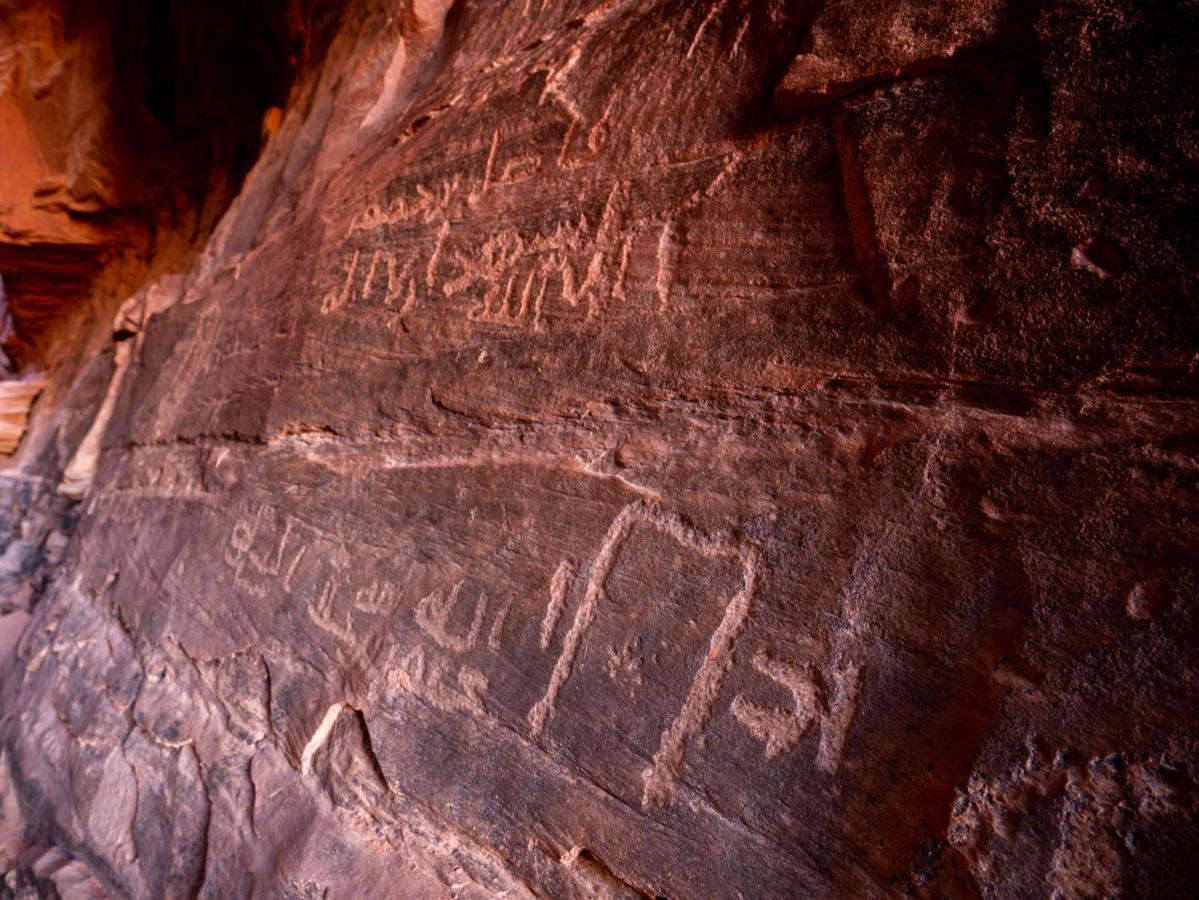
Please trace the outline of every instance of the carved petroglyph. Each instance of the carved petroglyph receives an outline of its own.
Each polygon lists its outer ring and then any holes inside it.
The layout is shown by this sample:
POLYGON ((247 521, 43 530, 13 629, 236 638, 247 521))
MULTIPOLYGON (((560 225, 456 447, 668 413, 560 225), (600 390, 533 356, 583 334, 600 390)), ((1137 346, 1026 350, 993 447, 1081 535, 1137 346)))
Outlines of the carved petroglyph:
POLYGON ((500 176, 495 183, 502 185, 511 185, 525 180, 539 171, 542 165, 541 157, 531 154, 523 154, 509 159, 505 162, 500 176))
POLYGON ((436 277, 437 267, 440 262, 445 242, 451 231, 450 222, 447 220, 442 223, 426 268, 426 288, 432 292, 436 286, 436 277))
MULTIPOLYGON (((492 236, 477 250, 455 249, 452 254, 460 269, 458 275, 444 283, 442 289, 447 296, 455 296, 480 281, 486 286, 480 308, 472 312, 472 317, 500 321, 511 316, 510 306, 514 282, 517 277, 516 265, 527 253, 525 242, 515 231, 507 230, 492 236)), ((534 273, 530 272, 528 278, 531 283, 534 273)))
POLYGON ((259 575, 274 579, 280 578, 284 590, 291 590, 291 582, 297 567, 304 557, 306 546, 297 538, 293 540, 293 524, 290 518, 285 518, 281 532, 276 526, 277 538, 267 542, 268 548, 263 554, 255 550, 260 534, 266 539, 263 530, 267 515, 273 512, 268 506, 260 506, 249 518, 243 517, 236 520, 223 555, 224 562, 234 570, 235 582, 239 582, 247 565, 259 575), (295 553, 288 559, 289 552, 295 553), (289 543, 294 550, 289 550, 289 543))
POLYGON ((558 696, 572 673, 584 635, 593 622, 604 597, 607 581, 635 525, 659 529, 701 556, 731 558, 741 561, 744 580, 739 591, 728 601, 722 619, 712 635, 679 714, 663 734, 651 766, 643 772, 643 804, 657 804, 672 796, 689 739, 705 725, 719 691, 721 682, 732 661, 731 648, 747 619, 757 579, 758 553, 754 547, 708 537, 685 525, 678 517, 639 500, 625 507, 613 521, 589 570, 584 595, 573 622, 563 640, 563 645, 544 695, 529 712, 528 718, 534 738, 539 738, 556 709, 558 696))
POLYGON ((489 632, 487 644, 489 649, 494 652, 498 652, 502 648, 503 629, 509 612, 511 607, 511 599, 508 599, 496 614, 489 632))
POLYGON ((400 598, 400 588, 390 583, 375 580, 365 587, 354 592, 353 600, 338 619, 337 610, 344 607, 338 600, 346 572, 350 570, 350 556, 344 546, 339 546, 332 555, 332 571, 322 584, 316 600, 307 607, 310 620, 323 630, 352 646, 359 642, 354 629, 355 612, 373 616, 387 613, 394 609, 400 598))
POLYGON ((821 732, 816 764, 824 771, 833 775, 838 769, 844 754, 844 746, 856 711, 861 684, 861 669, 857 664, 848 664, 833 670, 831 676, 825 675, 833 684, 832 696, 827 698, 828 708, 820 720, 821 732))
POLYGON ((824 705, 823 688, 813 677, 810 665, 796 666, 757 653, 753 660, 754 667, 790 691, 793 695, 794 709, 789 711, 763 708, 739 695, 733 702, 731 709, 736 718, 758 739, 766 743, 766 757, 772 758, 794 747, 816 721, 820 710, 824 705))
POLYGON ((388 308, 398 307, 401 313, 408 313, 416 303, 416 282, 414 277, 412 260, 401 263, 396 254, 374 249, 369 255, 369 263, 361 265, 363 252, 355 248, 340 284, 326 293, 322 301, 321 310, 323 315, 330 315, 353 301, 364 301, 371 298, 377 286, 382 288, 382 304, 388 308), (359 284, 358 273, 365 268, 365 274, 359 284))
POLYGON ((261 526, 261 519, 266 511, 266 507, 260 507, 251 519, 239 518, 234 525, 223 557, 226 564, 233 568, 235 572, 235 577, 239 576, 242 568, 246 563, 248 554, 255 541, 258 531, 261 526))
MULTIPOLYGON (((389 669, 388 683, 407 692, 444 711, 462 711, 485 714, 484 699, 489 687, 489 680, 483 671, 471 665, 460 665, 455 676, 450 673, 456 661, 446 653, 457 656, 479 648, 490 604, 486 592, 479 593, 470 616, 470 625, 465 634, 456 632, 450 624, 461 602, 465 581, 459 578, 449 590, 439 589, 425 596, 414 609, 414 618, 421 631, 432 638, 436 647, 427 647, 419 642, 407 652, 399 663, 389 669)), ((487 651, 498 654, 502 649, 503 630, 511 605, 510 599, 500 605, 492 618, 484 644, 487 651)))
POLYGON ((707 28, 712 22, 723 10, 727 4, 727 0, 721 0, 717 4, 712 7, 701 22, 697 29, 686 53, 686 58, 691 59, 700 43, 707 28))
POLYGON ((819 725, 820 735, 817 764, 823 771, 834 774, 839 766, 846 736, 855 710, 859 679, 859 669, 856 664, 836 669, 829 678, 833 685, 831 699, 826 688, 826 680, 811 662, 795 664, 776 659, 760 651, 753 658, 753 667, 792 693, 793 708, 789 710, 763 707, 741 695, 735 698, 730 708, 734 716, 757 739, 764 743, 766 757, 770 759, 792 750, 815 725, 819 725))
POLYGON ((655 287, 659 303, 659 312, 664 314, 670 311, 672 304, 672 294, 679 254, 684 243, 681 223, 684 216, 704 201, 716 195, 721 188, 731 177, 743 160, 742 154, 734 153, 727 158, 725 164, 708 185, 691 193, 683 202, 672 209, 663 217, 657 245, 657 266, 655 287))
POLYGON ((570 121, 558 159, 559 165, 564 165, 574 136, 580 124, 584 121, 584 117, 576 102, 570 93, 568 85, 569 74, 577 67, 582 54, 582 47, 576 43, 570 50, 565 61, 556 69, 550 70, 539 102, 543 104, 548 100, 552 100, 566 112, 570 121))
MULTIPOLYGON (((693 673, 677 712, 660 735, 650 764, 642 773, 642 804, 647 807, 670 801, 676 792, 688 748, 709 722, 724 679, 734 662, 733 646, 748 621, 758 579, 759 555, 754 546, 728 536, 704 534, 647 499, 625 505, 612 521, 590 564, 581 569, 570 559, 561 560, 548 580, 548 600, 535 638, 542 650, 561 645, 543 694, 527 713, 531 736, 539 741, 556 713, 561 692, 572 676, 586 635, 607 603, 608 581, 619 565, 628 541, 643 528, 663 534, 697 557, 730 561, 740 572, 740 586, 723 598, 719 621, 695 660, 693 673), (569 610, 572 584, 580 577, 578 601, 564 634, 560 627, 569 610)), ((313 625, 356 652, 363 645, 364 629, 374 619, 393 613, 401 602, 404 589, 387 578, 355 579, 349 545, 263 505, 239 517, 224 551, 224 561, 240 579, 264 579, 291 592, 298 580, 309 599, 305 610, 313 625)), ((494 718, 498 711, 485 709, 490 684, 487 668, 465 654, 502 654, 505 628, 514 600, 497 602, 463 576, 427 594, 410 610, 422 642, 388 653, 389 660, 403 656, 397 666, 386 662, 387 684, 407 692, 438 709, 494 718)), ((830 775, 838 770, 857 703, 861 673, 840 651, 791 662, 760 650, 752 657, 752 668, 791 694, 787 708, 770 708, 749 692, 733 699, 729 711, 763 746, 766 760, 792 752, 815 729, 820 736, 815 764, 830 775)), ((607 648, 602 664, 609 679, 627 685, 643 684, 641 637, 635 634, 607 648)))
POLYGON ((480 198, 485 195, 492 182, 495 166, 496 158, 499 142, 499 132, 497 128, 493 133, 492 141, 485 166, 482 183, 478 195, 480 198))
POLYGON ((542 157, 525 153, 501 161, 501 140, 499 130, 495 129, 481 171, 477 173, 456 172, 429 184, 421 183, 412 185, 386 202, 371 202, 352 218, 344 236, 348 240, 357 235, 371 234, 385 228, 426 226, 441 222, 441 230, 447 230, 450 221, 461 217, 477 205, 493 187, 514 184, 529 177, 542 167, 542 157))
POLYGON ((445 712, 466 712, 486 715, 484 701, 489 685, 487 677, 479 669, 469 666, 461 666, 455 678, 451 679, 448 662, 439 656, 428 652, 424 646, 417 644, 388 673, 387 680, 388 684, 422 700, 435 708, 445 712))
POLYGON ((464 637, 450 631, 450 620, 457 606, 464 582, 460 579, 448 593, 441 590, 435 591, 421 600, 414 613, 418 626, 440 646, 456 653, 463 653, 475 647, 481 632, 488 602, 486 592, 480 593, 476 601, 469 631, 464 637))
POLYGON ((355 608, 369 614, 383 614, 394 608, 399 599, 399 592, 397 587, 386 582, 373 581, 370 585, 358 593, 355 600, 355 608))
POLYGON ((599 316, 608 300, 627 300, 626 277, 633 243, 647 222, 631 215, 631 190, 627 182, 615 183, 595 224, 583 212, 573 221, 557 224, 554 231, 526 236, 512 229, 499 232, 477 249, 458 249, 453 255, 460 268, 459 275, 444 284, 445 294, 452 296, 480 282, 486 295, 471 317, 497 323, 531 322, 536 331, 542 327, 544 302, 550 281, 558 282, 560 298, 568 308, 585 308, 588 320, 599 316))
POLYGON ((346 239, 360 233, 372 233, 380 229, 391 226, 429 225, 439 221, 448 222, 447 216, 457 201, 465 205, 467 198, 482 185, 462 173, 456 173, 431 186, 422 184, 414 185, 411 194, 397 196, 385 204, 372 202, 353 218, 346 232, 346 239))
POLYGON ((652 766, 643 772, 644 789, 643 804, 652 805, 662 803, 671 797, 685 754, 687 741, 706 724, 724 676, 732 662, 732 647, 747 621, 756 584, 759 559, 757 550, 750 546, 733 549, 733 554, 740 557, 743 568, 743 584, 741 589, 728 603, 724 616, 711 638, 708 651, 693 681, 686 701, 680 714, 663 735, 652 766))
POLYGON ((570 561, 564 559, 559 565, 553 576, 550 587, 550 597, 540 631, 540 645, 543 650, 548 649, 558 622, 565 609, 567 591, 575 573, 574 568, 570 561))
POLYGON ((629 246, 637 230, 636 226, 629 234, 624 234, 626 221, 629 217, 630 189, 626 182, 618 181, 613 185, 606 201, 594 234, 591 256, 578 294, 587 300, 589 317, 595 316, 602 308, 604 297, 625 298, 624 278, 627 272, 629 246))
POLYGON ((384 578, 374 578, 361 587, 349 588, 352 559, 345 543, 326 535, 289 515, 281 515, 269 506, 261 506, 236 520, 223 554, 223 560, 234 572, 234 583, 238 590, 259 597, 266 597, 281 589, 286 595, 303 591, 310 599, 304 605, 311 622, 350 647, 357 647, 361 640, 354 621, 391 614, 402 599, 403 586, 384 578), (318 585, 315 589, 302 587, 305 583, 318 585))
POLYGON ((458 672, 458 684, 460 691, 467 701, 469 707, 477 711, 484 711, 483 698, 489 686, 488 680, 482 672, 470 666, 465 666, 458 672))
POLYGON ((656 286, 660 312, 666 313, 670 307, 670 296, 673 280, 673 274, 677 260, 678 250, 678 238, 675 223, 671 220, 667 220, 662 226, 658 243, 656 286))
MULTIPOLYGON (((657 244, 657 273, 647 290, 656 291, 658 312, 670 312, 676 289, 674 281, 679 254, 685 244, 684 216, 720 190, 742 159, 737 153, 724 157, 720 170, 705 181, 700 173, 714 161, 701 159, 679 168, 677 177, 701 180, 678 202, 665 206, 646 201, 631 178, 618 180, 609 187, 602 209, 584 208, 531 232, 527 227, 502 225, 481 241, 451 242, 451 222, 459 220, 494 187, 519 182, 543 168, 540 157, 524 156, 503 160, 503 140, 496 130, 479 173, 454 173, 433 186, 417 185, 384 203, 372 202, 350 222, 343 247, 344 271, 341 281, 324 296, 321 310, 328 315, 351 303, 368 299, 404 314, 418 306, 418 282, 426 296, 469 297, 475 301, 468 314, 470 321, 543 330, 547 300, 557 302, 563 315, 579 309, 589 321, 601 316, 612 303, 626 304, 630 298, 628 280, 633 253, 645 237, 657 244), (440 223, 427 261, 403 260, 393 253, 360 244, 392 226, 425 227, 440 223), (415 274, 423 266, 423 280, 415 274)), ((554 89, 548 87, 546 97, 562 103, 554 89)))
POLYGON ((322 300, 321 309, 322 314, 327 315, 346 305, 350 296, 361 252, 360 250, 354 249, 348 266, 339 286, 329 291, 322 300))
POLYGON ((731 45, 728 56, 729 60, 735 58, 740 48, 745 35, 752 21, 752 13, 744 16, 743 20, 739 28, 731 45))
POLYGON ((448 296, 455 296, 478 284, 483 287, 483 296, 470 318, 497 324, 531 324, 535 330, 541 330, 547 289, 553 279, 559 282, 559 295, 569 308, 585 306, 589 318, 598 314, 603 295, 624 296, 623 284, 607 276, 609 272, 620 273, 619 261, 624 253, 621 244, 607 245, 595 238, 597 232, 582 214, 576 223, 558 225, 554 232, 526 237, 512 229, 501 231, 476 248, 456 248, 452 255, 458 266, 458 274, 444 283, 442 290, 448 296), (589 246, 593 248, 590 261, 581 281, 574 262, 589 246))
POLYGON ((630 641, 626 643, 618 650, 614 647, 609 647, 607 652, 606 671, 609 679, 614 681, 625 679, 635 685, 640 686, 643 680, 642 671, 641 642, 640 637, 635 637, 630 641))
POLYGON ((338 588, 337 578, 330 578, 322 587, 316 601, 308 606, 309 617, 314 624, 348 644, 353 644, 355 640, 350 613, 346 613, 342 621, 338 621, 335 611, 338 588))

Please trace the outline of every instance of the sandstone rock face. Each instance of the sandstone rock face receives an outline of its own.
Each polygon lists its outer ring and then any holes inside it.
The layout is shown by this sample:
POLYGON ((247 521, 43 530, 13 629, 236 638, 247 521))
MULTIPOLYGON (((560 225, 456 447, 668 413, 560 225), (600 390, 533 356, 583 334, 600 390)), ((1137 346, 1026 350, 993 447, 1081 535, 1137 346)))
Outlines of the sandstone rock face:
POLYGON ((0 626, 0 858, 10 891, 145 897, 507 897, 1188 896, 1198 881, 1199 611, 1195 261, 1195 88, 1187 77, 1196 12, 1188 3, 630 0, 291 3, 277 16, 299 43, 288 100, 267 114, 263 152, 200 256, 142 272, 94 331, 93 347, 34 408, 28 437, 2 480, 6 531, 0 626))

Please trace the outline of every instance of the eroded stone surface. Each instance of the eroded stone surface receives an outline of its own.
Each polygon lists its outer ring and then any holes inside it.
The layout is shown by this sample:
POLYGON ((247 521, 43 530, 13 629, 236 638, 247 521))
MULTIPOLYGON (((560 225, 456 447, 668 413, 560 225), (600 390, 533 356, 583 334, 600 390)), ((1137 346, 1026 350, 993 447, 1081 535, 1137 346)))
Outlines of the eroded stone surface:
MULTIPOLYGON (((3 678, 4 754, 30 846, 55 846, 113 892, 141 896, 876 896, 1185 895, 1196 854, 1196 363, 1190 118, 1185 7, 1070 4, 462 2, 346 6, 324 60, 299 81, 253 173, 186 281, 114 334, 128 359, 78 522, 3 678)), ((100 409, 117 350, 79 388, 79 408, 100 409)), ((75 414, 55 464, 60 476, 94 420, 75 414)))

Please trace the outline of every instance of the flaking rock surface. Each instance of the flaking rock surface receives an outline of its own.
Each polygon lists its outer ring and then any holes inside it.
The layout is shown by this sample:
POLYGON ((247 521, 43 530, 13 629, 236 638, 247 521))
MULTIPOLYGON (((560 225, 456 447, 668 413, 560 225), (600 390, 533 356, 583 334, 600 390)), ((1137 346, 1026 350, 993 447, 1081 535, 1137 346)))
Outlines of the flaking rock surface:
POLYGON ((402 4, 348 3, 332 17, 327 51, 297 80, 258 160, 199 260, 132 297, 116 334, 59 407, 35 410, 63 448, 60 468, 34 458, 4 483, 10 591, 37 595, 4 621, 2 790, 9 891, 75 867, 66 887, 136 897, 506 897, 1187 896, 1199 882, 1195 785, 1199 664, 1195 245, 1193 3, 666 0, 413 0, 402 4), (73 506, 53 486, 92 421, 97 469, 73 506))

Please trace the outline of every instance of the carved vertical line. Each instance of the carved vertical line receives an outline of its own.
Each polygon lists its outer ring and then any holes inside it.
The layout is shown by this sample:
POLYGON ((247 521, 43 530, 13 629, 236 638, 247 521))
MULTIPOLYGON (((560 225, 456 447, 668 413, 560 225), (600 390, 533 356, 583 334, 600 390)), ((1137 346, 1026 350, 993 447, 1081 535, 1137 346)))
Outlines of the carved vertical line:
POLYGON ((517 319, 524 320, 527 318, 536 270, 534 269, 530 271, 521 294, 519 308, 517 314, 517 319))
POLYGON ((670 297, 678 248, 677 243, 677 228, 673 219, 668 219, 663 225, 659 238, 658 247, 656 286, 660 312, 665 313, 670 309, 670 297))
POLYGON ((493 135, 487 160, 485 166, 484 175, 480 192, 480 196, 485 195, 492 183, 498 147, 498 128, 493 131, 493 135))
POLYGON ((879 242, 873 205, 857 145, 847 126, 843 112, 835 112, 831 118, 831 132, 839 163, 842 191, 850 235, 857 264, 877 312, 887 312, 890 308, 891 288, 889 266, 879 242))
POLYGON ((549 280, 548 277, 543 277, 539 291, 534 304, 534 331, 540 331, 542 327, 542 318, 544 301, 549 280))
POLYGON ((844 752, 844 745, 856 708, 860 682, 860 667, 854 663, 836 671, 835 679, 836 685, 834 696, 829 698, 827 714, 821 716, 821 733, 817 756, 817 764, 825 773, 834 774, 838 768, 844 752))
POLYGON ((444 243, 450 232, 451 227, 450 222, 446 219, 439 230, 432 253, 426 268, 426 286, 431 292, 436 285, 436 270, 441 258, 444 243))
POLYGON ((608 577, 614 564, 616 555, 626 539, 642 504, 635 503, 625 507, 613 522, 591 568, 584 597, 574 621, 563 642, 563 649, 556 662, 544 695, 527 714, 534 739, 541 737, 549 717, 553 714, 559 692, 572 673, 575 659, 585 633, 594 619, 608 577))
POLYGON ((684 758, 687 741, 705 725, 719 692, 724 676, 732 664, 732 647, 747 622, 758 577, 758 552, 752 546, 744 551, 744 579, 741 591, 729 602, 721 621, 710 641, 709 647, 679 715, 662 737, 659 749, 654 757, 652 766, 643 772, 644 789, 642 802, 644 806, 654 805, 669 797, 674 782, 677 778, 684 758))
POLYGON ((570 582, 574 575, 574 569, 568 560, 563 560, 560 564, 552 578, 550 589, 550 600, 542 623, 540 635, 540 645, 543 650, 548 649, 558 622, 565 608, 567 590, 570 582))

